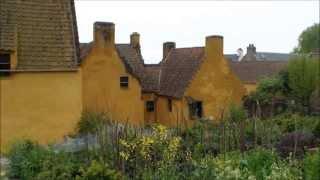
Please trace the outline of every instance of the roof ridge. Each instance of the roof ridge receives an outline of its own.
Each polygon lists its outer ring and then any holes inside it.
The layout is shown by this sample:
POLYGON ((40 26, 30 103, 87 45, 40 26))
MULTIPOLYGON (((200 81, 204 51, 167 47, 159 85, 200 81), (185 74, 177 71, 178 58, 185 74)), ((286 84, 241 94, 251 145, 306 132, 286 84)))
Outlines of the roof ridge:
POLYGON ((200 48, 204 48, 204 46, 195 46, 193 47, 183 47, 172 49, 174 50, 185 49, 189 49, 200 48))
POLYGON ((248 63, 288 63, 288 61, 280 60, 257 60, 253 61, 228 61, 231 63, 239 64, 243 63, 241 64, 248 63))

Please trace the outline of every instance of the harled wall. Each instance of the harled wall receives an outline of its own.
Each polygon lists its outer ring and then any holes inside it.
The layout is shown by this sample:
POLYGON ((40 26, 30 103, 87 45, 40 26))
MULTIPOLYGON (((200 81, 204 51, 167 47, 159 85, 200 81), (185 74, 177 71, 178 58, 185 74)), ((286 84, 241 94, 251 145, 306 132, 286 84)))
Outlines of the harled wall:
POLYGON ((85 59, 81 67, 83 71, 83 96, 84 110, 94 112, 103 112, 108 113, 111 119, 117 121, 124 123, 128 122, 136 125, 144 123, 144 104, 141 95, 141 87, 137 78, 126 72, 125 66, 116 51, 114 47, 101 48, 93 46, 92 50, 85 59), (124 88, 120 87, 120 76, 129 76, 129 88, 124 88))
POLYGON ((80 117, 82 109, 81 82, 81 71, 75 71, 73 72, 25 72, 13 73, 9 76, 5 77, 0 77, 0 117, 1 125, 0 130, 1 150, 7 150, 10 143, 17 139, 26 138, 35 140, 41 143, 48 143, 58 141, 66 135, 73 132, 76 125, 80 117))

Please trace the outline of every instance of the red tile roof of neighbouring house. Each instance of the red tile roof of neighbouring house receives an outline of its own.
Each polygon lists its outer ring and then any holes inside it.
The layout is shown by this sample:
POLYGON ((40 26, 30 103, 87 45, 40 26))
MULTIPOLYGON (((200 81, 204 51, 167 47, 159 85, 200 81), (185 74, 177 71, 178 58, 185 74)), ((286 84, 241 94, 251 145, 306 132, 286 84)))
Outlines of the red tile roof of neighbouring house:
POLYGON ((249 61, 231 62, 230 60, 229 64, 231 69, 238 77, 242 82, 249 83, 256 83, 262 78, 269 77, 278 73, 282 70, 287 66, 288 61, 249 61))

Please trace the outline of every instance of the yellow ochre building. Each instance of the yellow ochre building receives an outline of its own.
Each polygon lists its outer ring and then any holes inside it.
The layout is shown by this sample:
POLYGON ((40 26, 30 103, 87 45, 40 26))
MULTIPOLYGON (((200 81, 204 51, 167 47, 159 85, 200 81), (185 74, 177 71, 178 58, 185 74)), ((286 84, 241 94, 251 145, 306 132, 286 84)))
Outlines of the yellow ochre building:
POLYGON ((231 103, 240 103, 242 97, 245 93, 245 89, 240 81, 232 72, 223 54, 223 36, 208 36, 205 40, 205 47, 177 48, 174 42, 167 42, 163 44, 163 60, 158 64, 145 64, 141 54, 139 36, 136 32, 131 34, 129 44, 114 44, 115 25, 113 23, 99 22, 94 23, 94 41, 86 44, 81 44, 81 63, 83 91, 83 108, 89 111, 106 112, 113 118, 124 122, 128 121, 135 124, 160 123, 170 126, 178 125, 176 123, 190 124, 194 120, 198 118, 206 118, 214 120, 218 119, 221 115, 231 103))
POLYGON ((204 39, 204 47, 177 48, 175 42, 164 42, 163 47, 163 54, 162 61, 158 64, 145 64, 141 53, 140 36, 137 32, 130 35, 130 43, 124 44, 115 44, 115 24, 107 22, 96 22, 93 26, 94 40, 90 43, 79 43, 75 9, 73 0, 62 0, 43 3, 39 1, 1 0, 0 5, 0 128, 0 142, 2 151, 15 139, 28 138, 38 141, 43 144, 58 141, 73 131, 83 111, 100 112, 106 112, 113 119, 121 122, 142 125, 153 123, 159 123, 169 126, 175 126, 179 124, 189 125, 199 118, 205 118, 217 122, 231 103, 240 104, 242 98, 247 92, 242 78, 237 71, 236 65, 225 57, 223 51, 223 36, 209 36, 204 39))

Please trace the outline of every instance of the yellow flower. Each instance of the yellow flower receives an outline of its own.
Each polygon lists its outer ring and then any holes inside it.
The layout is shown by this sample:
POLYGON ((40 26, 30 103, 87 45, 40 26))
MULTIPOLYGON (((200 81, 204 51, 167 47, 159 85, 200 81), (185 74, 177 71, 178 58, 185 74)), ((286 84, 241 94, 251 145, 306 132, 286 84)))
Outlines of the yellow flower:
POLYGON ((160 138, 161 139, 166 139, 167 137, 168 132, 167 127, 166 127, 162 125, 157 125, 153 127, 154 135, 160 138))
POLYGON ((131 146, 125 141, 126 140, 121 139, 120 138, 119 142, 122 146, 127 147, 131 146))
POLYGON ((124 152, 120 152, 119 154, 121 158, 125 159, 123 160, 128 160, 129 156, 130 155, 124 152))

